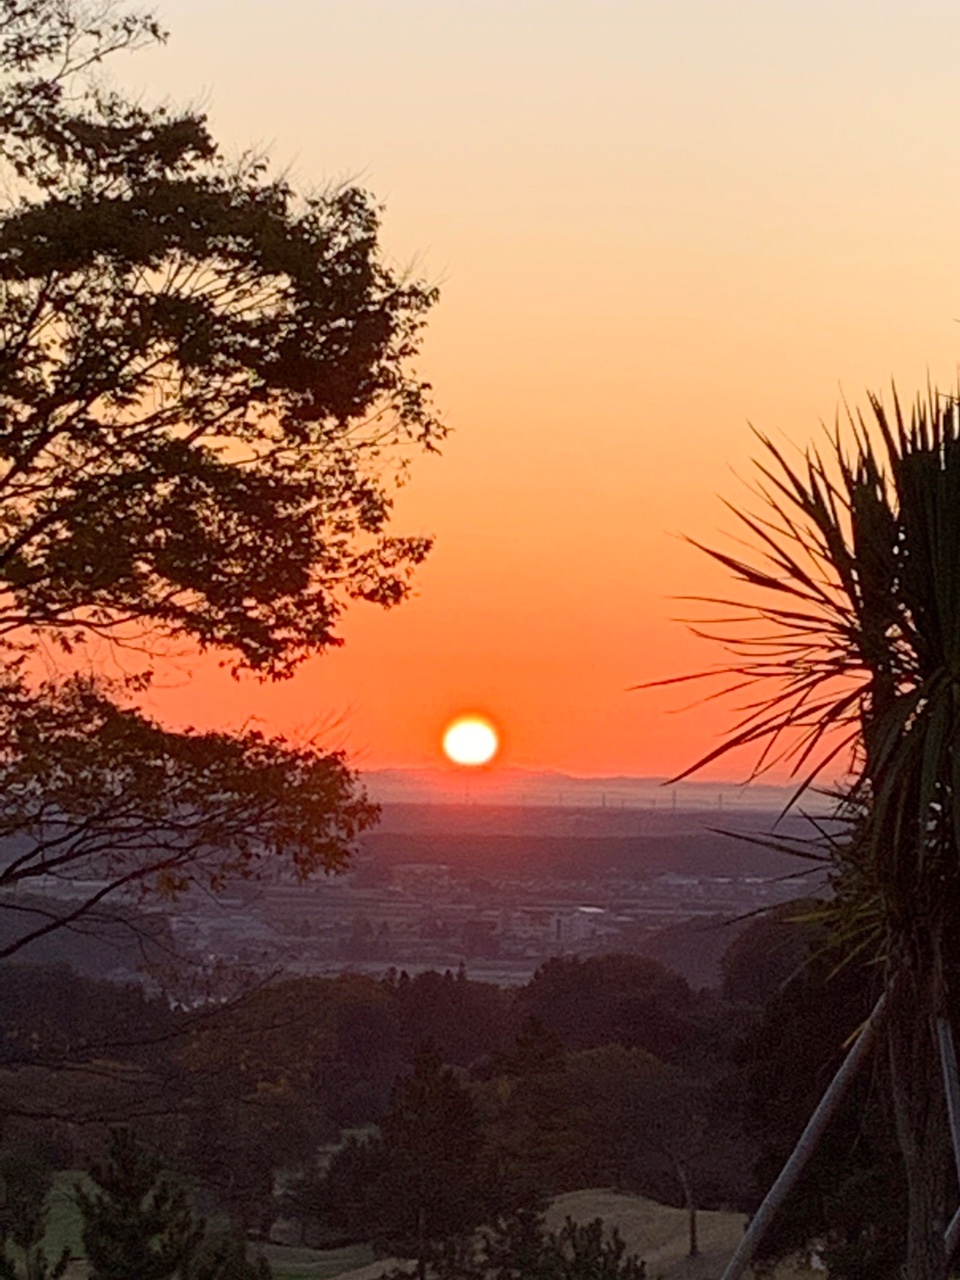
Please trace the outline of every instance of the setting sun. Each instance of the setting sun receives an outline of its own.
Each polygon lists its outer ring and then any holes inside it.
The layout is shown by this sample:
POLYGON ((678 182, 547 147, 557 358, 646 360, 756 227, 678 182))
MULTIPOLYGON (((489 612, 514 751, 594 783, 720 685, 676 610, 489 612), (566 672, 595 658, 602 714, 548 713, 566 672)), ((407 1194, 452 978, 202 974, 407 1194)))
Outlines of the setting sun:
POLYGON ((443 750, 450 760, 457 764, 469 766, 477 766, 485 764, 492 760, 498 750, 499 740, 495 728, 486 718, 471 715, 459 717, 448 726, 443 737, 443 750))

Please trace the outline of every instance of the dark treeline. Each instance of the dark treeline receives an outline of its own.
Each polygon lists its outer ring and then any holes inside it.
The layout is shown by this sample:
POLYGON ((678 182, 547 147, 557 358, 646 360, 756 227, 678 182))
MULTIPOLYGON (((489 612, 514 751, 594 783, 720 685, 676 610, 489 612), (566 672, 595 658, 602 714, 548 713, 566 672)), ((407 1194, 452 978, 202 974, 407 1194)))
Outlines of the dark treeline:
MULTIPOLYGON (((304 1242, 332 1246, 360 1240, 417 1255, 417 1201, 444 1208, 437 1236, 540 1205, 557 1192, 607 1185, 690 1210, 692 1248, 700 1208, 755 1208, 870 1003, 870 976, 851 967, 834 975, 815 928, 781 914, 754 922, 727 950, 722 988, 694 992, 683 979, 649 959, 625 955, 553 958, 523 987, 509 989, 472 981, 466 972, 277 979, 226 1003, 180 1010, 139 990, 78 976, 63 967, 0 967, 0 1100, 3 1146, 39 1152, 53 1168, 86 1168, 104 1155, 112 1127, 124 1125, 161 1157, 163 1168, 189 1185, 201 1210, 227 1213, 247 1234, 262 1235, 279 1215, 294 1218, 304 1242)), ((890 1130, 869 1079, 862 1080, 766 1244, 771 1257, 827 1233, 837 1276, 883 1275, 901 1247, 903 1223, 883 1206, 896 1201, 902 1175, 890 1130)))

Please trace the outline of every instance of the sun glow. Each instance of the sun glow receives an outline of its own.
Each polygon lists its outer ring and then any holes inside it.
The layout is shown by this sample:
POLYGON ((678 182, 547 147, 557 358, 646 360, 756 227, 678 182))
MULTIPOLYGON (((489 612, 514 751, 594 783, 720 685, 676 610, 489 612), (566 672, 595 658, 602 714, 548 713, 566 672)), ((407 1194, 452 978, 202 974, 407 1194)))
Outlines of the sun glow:
POLYGON ((446 729, 443 739, 443 750, 450 760, 457 764, 467 766, 478 766, 489 763, 496 754, 499 746, 498 733, 488 719, 474 715, 457 717, 446 729))

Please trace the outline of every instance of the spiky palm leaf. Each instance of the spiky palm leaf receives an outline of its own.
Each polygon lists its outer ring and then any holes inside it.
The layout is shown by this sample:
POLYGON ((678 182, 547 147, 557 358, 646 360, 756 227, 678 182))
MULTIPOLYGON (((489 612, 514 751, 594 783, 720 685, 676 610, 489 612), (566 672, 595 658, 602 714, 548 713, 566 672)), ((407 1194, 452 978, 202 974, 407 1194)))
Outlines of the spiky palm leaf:
POLYGON ((851 414, 848 433, 836 429, 823 449, 811 449, 795 464, 764 435, 756 492, 764 504, 760 515, 732 508, 753 550, 741 556, 702 546, 746 588, 735 598, 708 601, 733 612, 720 625, 698 631, 724 643, 729 659, 717 672, 726 676, 725 692, 754 691, 726 739, 682 774, 686 776, 738 747, 757 747, 756 775, 776 765, 789 765, 801 792, 839 758, 849 758, 852 780, 844 804, 854 835, 831 850, 835 871, 835 912, 860 945, 889 951, 908 935, 923 935, 960 919, 960 420, 956 401, 932 393, 906 417, 895 395, 892 414, 871 397, 872 423, 851 414))
POLYGON ((754 550, 744 557, 704 548, 745 586, 741 598, 721 602, 734 614, 721 636, 728 649, 726 690, 753 689, 752 698, 725 742, 691 767, 688 773, 738 747, 758 747, 757 772, 786 760, 803 790, 841 754, 849 751, 850 780, 841 797, 841 813, 849 820, 843 835, 828 832, 824 854, 831 866, 834 895, 824 912, 833 924, 833 938, 847 958, 868 956, 883 964, 888 1001, 885 1038, 889 1088, 907 1180, 908 1218, 904 1274, 915 1280, 944 1280, 949 1266, 943 1228, 948 1215, 949 1145, 938 1058, 930 1032, 935 1016, 960 1016, 960 591, 960 415, 957 400, 931 394, 905 417, 895 395, 892 415, 872 397, 872 422, 852 416, 846 440, 837 430, 822 450, 810 450, 795 466, 764 436, 757 491, 766 506, 759 516, 735 511, 754 550))

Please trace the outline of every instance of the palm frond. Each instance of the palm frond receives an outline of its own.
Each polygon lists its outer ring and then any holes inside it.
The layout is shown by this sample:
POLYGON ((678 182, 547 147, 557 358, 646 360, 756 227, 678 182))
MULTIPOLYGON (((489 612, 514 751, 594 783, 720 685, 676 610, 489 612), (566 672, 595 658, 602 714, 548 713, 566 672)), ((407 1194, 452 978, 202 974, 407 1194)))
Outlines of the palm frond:
POLYGON ((845 430, 838 424, 823 447, 807 449, 794 463, 770 438, 756 431, 760 452, 753 494, 759 511, 728 504, 742 535, 737 553, 688 540, 730 573, 741 589, 732 596, 695 598, 722 615, 691 624, 695 633, 722 644, 729 660, 705 671, 637 687, 708 678, 722 682, 709 698, 748 694, 723 740, 672 780, 686 778, 734 751, 755 748, 752 778, 784 765, 796 781, 791 805, 842 757, 849 761, 849 783, 838 798, 848 834, 830 841, 828 855, 834 870, 835 916, 851 928, 850 945, 876 947, 923 914, 950 912, 960 926, 960 410, 957 399, 931 391, 906 414, 894 388, 890 409, 871 395, 869 419, 849 411, 845 430))

